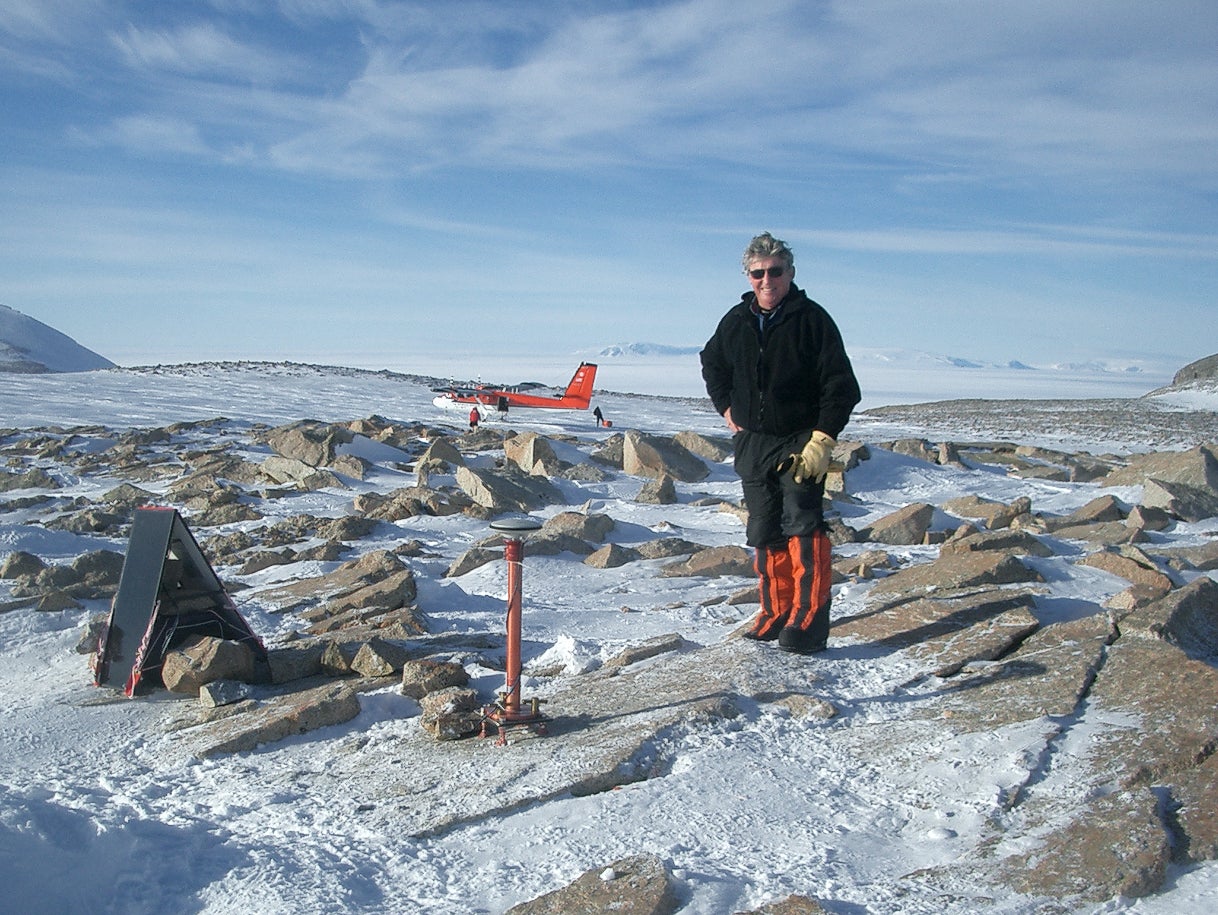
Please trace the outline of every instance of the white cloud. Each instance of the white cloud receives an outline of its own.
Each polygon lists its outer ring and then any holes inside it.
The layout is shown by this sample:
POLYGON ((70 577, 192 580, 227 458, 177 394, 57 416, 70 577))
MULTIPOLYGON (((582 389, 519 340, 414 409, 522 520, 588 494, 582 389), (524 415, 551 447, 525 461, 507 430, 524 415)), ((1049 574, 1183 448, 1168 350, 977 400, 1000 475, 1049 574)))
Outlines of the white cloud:
POLYGON ((129 24, 125 32, 111 32, 110 40, 132 68, 198 76, 205 79, 226 78, 258 83, 273 83, 297 72, 299 65, 292 55, 270 48, 260 47, 237 40, 210 23, 199 23, 171 29, 148 29, 129 24))

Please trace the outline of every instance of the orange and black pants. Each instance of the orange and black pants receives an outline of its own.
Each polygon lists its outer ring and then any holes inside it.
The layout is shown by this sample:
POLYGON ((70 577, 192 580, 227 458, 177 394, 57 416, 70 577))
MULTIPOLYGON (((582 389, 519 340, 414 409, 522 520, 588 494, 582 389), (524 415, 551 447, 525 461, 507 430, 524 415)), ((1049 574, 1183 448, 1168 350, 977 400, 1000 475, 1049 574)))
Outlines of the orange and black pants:
POLYGON ((761 638, 772 638, 785 626, 791 626, 817 637, 828 635, 831 576, 831 545, 824 528, 823 504, 824 482, 795 483, 791 473, 778 474, 777 465, 790 454, 800 452, 811 430, 784 437, 744 431, 735 436, 735 467, 741 478, 748 517, 745 540, 756 550, 755 563, 762 607, 752 634, 761 638))

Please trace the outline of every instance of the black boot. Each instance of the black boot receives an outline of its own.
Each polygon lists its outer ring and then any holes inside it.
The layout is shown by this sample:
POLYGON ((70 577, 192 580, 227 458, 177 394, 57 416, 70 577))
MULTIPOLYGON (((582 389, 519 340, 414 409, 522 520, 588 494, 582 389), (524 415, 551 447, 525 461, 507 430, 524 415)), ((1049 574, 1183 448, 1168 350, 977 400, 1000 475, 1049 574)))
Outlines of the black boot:
POLYGON ((779 632, 778 647, 782 650, 803 655, 808 655, 823 651, 827 648, 827 637, 816 632, 816 625, 807 630, 803 630, 787 625, 779 632))

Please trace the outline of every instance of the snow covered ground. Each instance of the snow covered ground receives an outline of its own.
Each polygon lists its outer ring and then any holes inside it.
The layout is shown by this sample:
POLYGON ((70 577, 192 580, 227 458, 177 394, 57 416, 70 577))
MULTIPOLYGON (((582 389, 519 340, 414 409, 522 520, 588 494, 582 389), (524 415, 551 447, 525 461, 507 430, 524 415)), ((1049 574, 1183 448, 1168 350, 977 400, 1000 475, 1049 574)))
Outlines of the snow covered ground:
MULTIPOLYGON (((389 769, 408 766, 399 749, 418 730, 418 706, 391 688, 363 695, 356 720, 251 752, 199 761, 175 755, 161 726, 178 698, 163 693, 121 702, 92 686, 84 658, 73 651, 83 619, 106 608, 95 604, 82 612, 42 613, 20 609, 0 616, 0 879, 8 912, 267 913, 350 912, 499 913, 625 855, 647 852, 664 857, 682 882, 684 913, 729 914, 798 892, 817 896, 832 913, 964 913, 972 907, 896 881, 901 874, 951 861, 977 841, 1003 788, 1027 776, 1020 733, 975 734, 968 745, 907 747, 917 778, 903 783, 880 759, 860 769, 848 749, 859 724, 901 720, 903 704, 893 693, 907 672, 897 658, 844 648, 806 661, 821 680, 816 689, 843 713, 827 723, 767 713, 681 734, 668 774, 601 795, 555 799, 417 839, 394 832, 351 800, 352 788, 339 777, 355 754, 389 769)), ((460 418, 437 412, 426 383, 397 375, 251 364, 6 377, 0 385, 0 428, 99 426, 114 430, 225 416, 227 421, 194 434, 243 444, 251 423, 354 419, 376 414, 399 420, 459 424, 460 418)), ((662 578, 649 563, 597 571, 568 556, 529 558, 525 581, 525 630, 530 653, 563 662, 570 672, 591 668, 626 645, 672 631, 702 645, 722 641, 747 611, 705 601, 748 581, 662 578)), ((923 464, 879 451, 849 476, 848 522, 856 528, 902 505, 974 493, 1005 501, 1029 494, 1037 511, 1067 512, 1100 494, 1097 485, 1025 480, 923 464)), ((449 580, 441 576, 450 561, 487 532, 484 523, 459 517, 410 519, 359 544, 361 551, 419 538, 436 557, 412 561, 420 586, 419 603, 440 629, 490 631, 501 625, 505 584, 501 562, 449 580)), ((691 501, 693 493, 738 497, 739 485, 726 463, 701 484, 680 486, 681 505, 648 507, 632 501, 639 482, 620 475, 598 484, 569 484, 569 504, 588 504, 615 517, 619 532, 666 531, 709 545, 743 542, 739 521, 691 501)), ((614 393, 596 398, 616 428, 599 431, 586 413, 512 414, 507 425, 593 442, 621 429, 720 434, 721 421, 704 401, 614 393)), ((1218 911, 1218 863, 1173 870, 1164 893, 1139 901, 1115 900, 1087 911, 1169 915, 1218 911)), ((48 530, 0 500, 0 557, 21 549, 60 563, 94 548, 125 549, 124 542, 48 530)), ((1126 585, 1112 575, 1082 568, 1059 581, 1038 609, 1048 623, 1105 599, 1126 585)), ((293 623, 258 606, 258 589, 321 569, 280 566, 246 577, 239 603, 254 629, 273 644, 293 623)), ((345 515, 355 492, 333 490, 281 501, 283 514, 345 515)), ((872 441, 919 434, 917 426, 859 418, 845 436, 872 441)), ((387 490, 412 481, 369 445, 363 455, 380 463, 362 488, 387 490)), ((893 384, 931 400, 963 396, 940 376, 893 384)), ((65 478, 56 495, 98 497, 119 479, 65 478)), ((850 583, 835 592, 834 616, 858 612, 868 585, 850 583)), ((1218 527, 1214 518, 1164 535, 1181 544, 1203 543, 1218 527)), ((1151 409, 1218 409, 1218 394, 1201 391, 1151 409)), ((1037 905, 1014 895, 993 901, 993 912, 1032 913, 1037 905)), ((1135 392, 1122 379, 1090 396, 1129 397, 1164 382, 1159 378, 1135 392)), ((1126 431, 1129 451, 1148 447, 1135 414, 1126 431)), ((104 448, 106 428, 84 433, 75 447, 104 448)), ((1007 385, 1000 396, 1050 396, 1007 385)), ((551 382, 570 376, 566 365, 538 378, 551 382)), ((505 365, 489 381, 522 380, 505 365)), ((476 683, 493 690, 494 675, 478 669, 476 683)), ((625 391, 606 370, 597 386, 625 391)), ((692 395, 683 376, 667 390, 692 395)), ((477 753, 511 753, 488 742, 477 753)), ((1115 494, 1136 502, 1135 488, 1115 494)))

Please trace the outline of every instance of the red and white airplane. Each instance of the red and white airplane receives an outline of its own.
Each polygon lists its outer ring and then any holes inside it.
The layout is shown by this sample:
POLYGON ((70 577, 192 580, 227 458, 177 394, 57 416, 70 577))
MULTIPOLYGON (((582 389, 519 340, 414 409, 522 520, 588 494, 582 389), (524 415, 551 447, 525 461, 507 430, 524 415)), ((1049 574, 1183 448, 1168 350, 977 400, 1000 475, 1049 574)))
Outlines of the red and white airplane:
POLYGON ((532 393, 539 386, 525 385, 501 387, 480 383, 470 386, 454 386, 432 389, 439 395, 432 400, 435 405, 450 409, 455 407, 477 405, 481 412, 497 411, 505 412, 513 408, 534 408, 580 410, 589 408, 598 365, 591 363, 581 363, 564 392, 552 395, 532 393))

